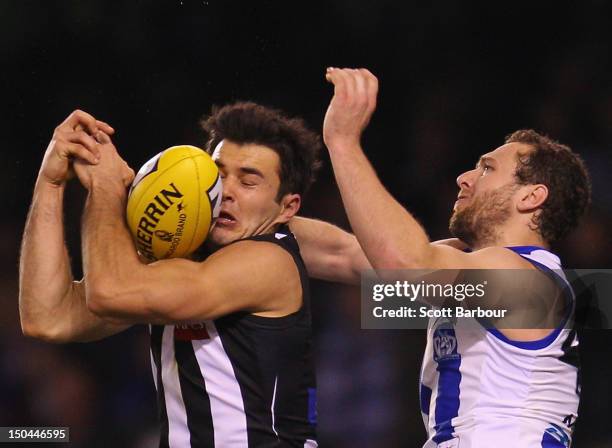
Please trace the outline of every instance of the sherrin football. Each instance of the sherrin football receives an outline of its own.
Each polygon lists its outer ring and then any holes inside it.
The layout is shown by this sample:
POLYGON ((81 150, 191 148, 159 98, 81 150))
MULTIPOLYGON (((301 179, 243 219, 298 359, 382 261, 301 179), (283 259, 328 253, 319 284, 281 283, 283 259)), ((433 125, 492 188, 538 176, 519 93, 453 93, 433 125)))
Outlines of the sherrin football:
POLYGON ((189 256, 204 242, 210 230, 213 219, 218 216, 222 197, 222 185, 217 166, 206 152, 196 147, 188 145, 181 145, 168 148, 155 156, 143 165, 136 175, 130 189, 127 206, 127 222, 139 253, 151 261, 168 258, 189 256))

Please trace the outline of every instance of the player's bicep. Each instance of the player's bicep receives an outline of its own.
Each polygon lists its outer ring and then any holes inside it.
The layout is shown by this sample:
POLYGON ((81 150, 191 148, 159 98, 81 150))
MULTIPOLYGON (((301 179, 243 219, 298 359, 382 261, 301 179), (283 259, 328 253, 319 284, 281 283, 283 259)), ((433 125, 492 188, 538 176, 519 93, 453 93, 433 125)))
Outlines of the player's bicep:
MULTIPOLYGON (((287 281, 286 274, 287 268, 291 263, 289 254, 278 246, 270 243, 248 241, 233 244, 217 252, 201 263, 178 259, 157 262, 147 267, 151 269, 151 275, 157 277, 158 290, 147 296, 145 308, 149 314, 149 320, 156 323, 199 321, 216 318, 236 311, 257 312, 274 311, 287 281)), ((296 276, 298 270, 293 266, 296 276)))

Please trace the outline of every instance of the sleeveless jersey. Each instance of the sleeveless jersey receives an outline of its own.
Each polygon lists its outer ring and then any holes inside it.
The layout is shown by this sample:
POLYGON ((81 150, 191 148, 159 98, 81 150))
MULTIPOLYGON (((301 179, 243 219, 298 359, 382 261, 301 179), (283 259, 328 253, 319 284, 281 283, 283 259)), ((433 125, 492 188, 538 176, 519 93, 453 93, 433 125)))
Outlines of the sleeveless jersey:
MULTIPOLYGON (((571 446, 572 427, 577 417, 580 390, 579 382, 578 339, 575 331, 568 328, 567 321, 572 322, 576 302, 570 287, 568 292, 566 319, 553 332, 541 340, 524 342, 510 340, 496 329, 487 329, 472 319, 430 319, 427 336, 427 344, 421 373, 420 390, 421 410, 428 435, 424 448, 517 448, 558 448, 571 446)), ((533 246, 507 247, 553 277, 561 286, 569 285, 562 272, 559 258, 545 249, 533 246)))
MULTIPOLYGON (((151 325, 151 351, 153 375, 157 392, 161 430, 160 447, 185 448, 316 447, 316 390, 312 351, 310 301, 308 277, 296 240, 287 227, 283 226, 276 233, 257 236, 247 239, 277 244, 291 254, 299 272, 302 289, 302 305, 299 311, 285 317, 267 318, 243 312, 235 313, 194 325, 151 325)), ((283 281, 281 272, 278 281, 283 281)))

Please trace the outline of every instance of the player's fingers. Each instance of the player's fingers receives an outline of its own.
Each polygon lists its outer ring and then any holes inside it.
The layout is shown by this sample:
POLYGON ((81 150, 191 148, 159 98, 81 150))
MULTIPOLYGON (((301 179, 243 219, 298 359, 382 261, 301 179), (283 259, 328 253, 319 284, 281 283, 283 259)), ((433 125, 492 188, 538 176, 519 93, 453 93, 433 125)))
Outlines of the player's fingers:
POLYGON ((357 103, 365 107, 368 105, 368 90, 367 81, 365 75, 358 70, 351 71, 351 75, 354 80, 355 84, 355 98, 357 103))
POLYGON ((77 127, 80 125, 91 134, 94 134, 98 131, 96 121, 94 117, 88 113, 77 109, 69 115, 67 119, 60 126, 64 129, 77 130, 77 127))
POLYGON ((98 160, 95 155, 82 145, 77 143, 68 143, 61 146, 61 148, 58 152, 58 156, 64 159, 71 158, 77 158, 81 160, 86 161, 92 164, 97 164, 98 160))
POLYGON ((87 131, 91 134, 97 132, 96 119, 91 115, 81 110, 78 109, 73 112, 65 119, 63 123, 59 125, 57 129, 60 129, 64 131, 71 131, 83 129, 87 131))
POLYGON ((365 69, 360 70, 364 76, 366 81, 369 106, 370 109, 373 110, 376 108, 378 89, 378 80, 376 76, 372 74, 369 70, 365 69))
POLYGON ((96 120, 96 123, 99 129, 100 130, 108 135, 113 135, 115 132, 114 128, 107 123, 103 121, 99 120, 96 120))
POLYGON ((103 132, 104 131, 99 131, 99 132, 95 134, 95 138, 99 144, 104 144, 112 143, 112 141, 107 133, 103 132))
POLYGON ((366 83, 369 95, 370 94, 376 94, 378 89, 378 80, 375 75, 372 74, 368 69, 362 68, 363 69, 359 69, 359 71, 361 75, 364 79, 366 83))
POLYGON ((360 71, 362 73, 374 84, 377 86, 378 86, 378 79, 370 70, 363 68, 361 68, 360 71))
POLYGON ((339 96, 346 104, 350 104, 353 99, 355 90, 353 81, 349 75, 346 69, 335 69, 334 74, 337 78, 335 85, 340 87, 339 96))
POLYGON ((347 87, 347 97, 350 104, 354 104, 358 102, 358 89, 357 80, 355 76, 355 71, 352 69, 343 69, 341 72, 341 76, 343 76, 347 87))
POLYGON ((100 155, 98 144, 95 139, 84 131, 80 129, 80 131, 71 132, 64 134, 67 141, 73 143, 79 143, 91 152, 97 157, 101 156, 100 155))
POLYGON ((341 70, 336 68, 327 68, 326 79, 334 85, 334 96, 340 99, 344 99, 347 93, 344 78, 341 74, 341 70))
POLYGON ((326 69, 326 73, 325 75, 326 81, 333 84, 333 71, 336 69, 333 67, 327 67, 326 69))
POLYGON ((113 135, 115 131, 113 127, 109 124, 108 123, 101 120, 96 119, 96 123, 98 127, 98 130, 104 132, 109 135, 113 135))

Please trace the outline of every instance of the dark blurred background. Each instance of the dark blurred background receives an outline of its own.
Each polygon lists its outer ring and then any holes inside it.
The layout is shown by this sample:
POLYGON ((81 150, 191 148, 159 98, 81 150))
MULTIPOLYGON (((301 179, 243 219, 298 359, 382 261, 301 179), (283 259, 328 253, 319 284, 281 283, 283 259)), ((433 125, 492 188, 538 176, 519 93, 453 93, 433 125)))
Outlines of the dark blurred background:
MULTIPOLYGON (((556 2, 423 2, 331 0, 324 2, 250 1, 0 1, 0 49, 2 93, 0 186, 7 219, 0 220, 0 310, 0 426, 57 425, 71 427, 72 447, 149 447, 157 444, 156 404, 149 362, 147 329, 139 327, 99 343, 54 346, 22 337, 18 317, 18 252, 22 230, 41 158, 54 128, 76 107, 111 123, 117 131, 115 141, 124 158, 136 169, 154 154, 173 144, 203 144, 197 121, 211 106, 239 99, 254 100, 305 118, 319 132, 332 89, 323 81, 326 66, 369 67, 380 79, 379 107, 363 141, 367 153, 387 188, 419 218, 434 239, 447 237, 447 222, 457 191, 455 177, 473 165, 479 155, 500 145, 505 135, 521 127, 536 128, 570 145, 583 156, 593 176, 594 205, 581 226, 558 250, 567 268, 612 268, 611 264, 612 190, 608 181, 612 166, 612 19, 606 1, 556 2)), ((371 331, 360 330, 358 290, 315 281, 313 298, 319 391, 319 427, 321 447, 420 447, 425 437, 418 404, 417 381, 425 338, 424 331, 371 331)), ((611 331, 582 333, 583 397, 574 446, 590 448, 612 447, 611 331)), ((349 228, 325 153, 326 165, 302 212, 349 228)), ((79 222, 84 193, 78 185, 70 185, 66 207, 67 236, 76 275, 80 275, 79 222)))

